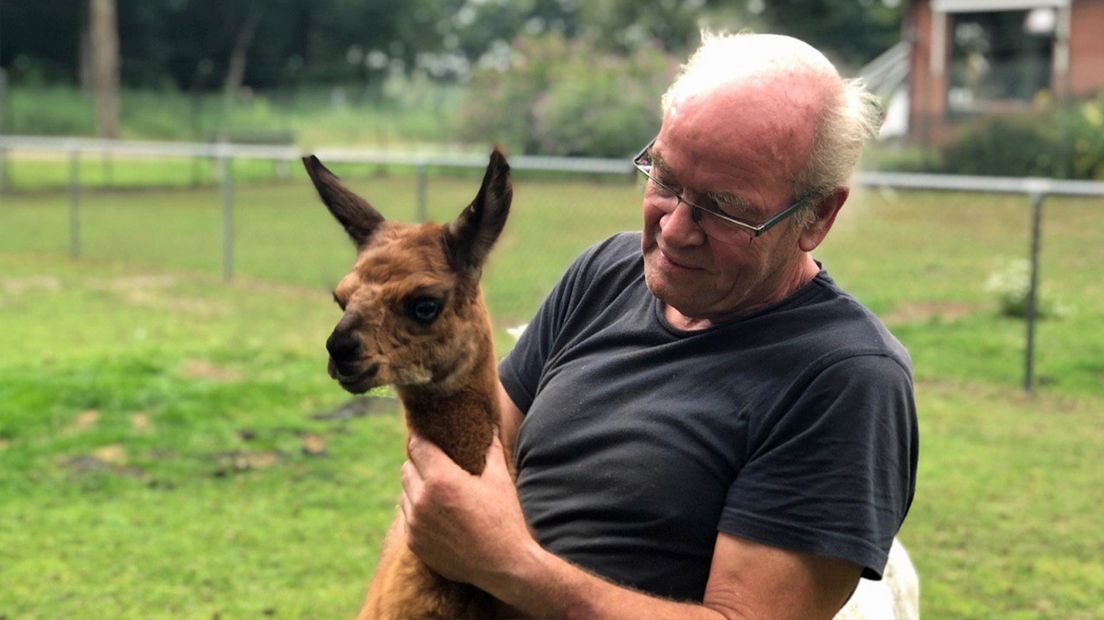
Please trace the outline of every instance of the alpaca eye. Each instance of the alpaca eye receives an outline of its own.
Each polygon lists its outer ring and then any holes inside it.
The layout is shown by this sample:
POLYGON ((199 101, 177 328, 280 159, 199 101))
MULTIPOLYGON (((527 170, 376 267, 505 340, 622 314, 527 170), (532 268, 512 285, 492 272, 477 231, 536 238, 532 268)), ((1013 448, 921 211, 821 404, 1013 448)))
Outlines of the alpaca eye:
POLYGON ((407 314, 416 321, 424 325, 429 325, 438 318, 443 305, 442 300, 429 297, 421 297, 412 300, 408 303, 407 310, 407 314))

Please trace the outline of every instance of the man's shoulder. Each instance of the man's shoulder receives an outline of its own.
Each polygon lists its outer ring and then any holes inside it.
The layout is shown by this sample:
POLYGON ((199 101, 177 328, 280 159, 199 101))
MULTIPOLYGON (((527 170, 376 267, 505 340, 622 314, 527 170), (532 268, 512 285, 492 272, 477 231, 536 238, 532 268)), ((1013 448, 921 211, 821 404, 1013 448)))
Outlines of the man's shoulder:
POLYGON ((640 247, 640 232, 623 232, 614 235, 587 248, 576 258, 565 276, 567 280, 581 279, 587 282, 586 288, 590 288, 599 280, 625 278, 632 278, 643 271, 643 259, 640 247))
POLYGON ((912 362, 903 345, 871 310, 836 284, 824 270, 799 294, 767 315, 766 324, 772 325, 779 342, 785 342, 790 353, 798 356, 805 368, 824 367, 855 356, 881 356, 901 366, 907 372, 912 373, 912 362))
POLYGON ((890 331, 878 316, 852 295, 844 290, 822 270, 812 284, 816 292, 798 312, 809 315, 808 326, 809 330, 808 347, 823 356, 823 362, 828 363, 855 356, 884 356, 911 372, 911 359, 906 349, 890 331))
POLYGON ((580 255, 580 260, 585 260, 591 268, 604 269, 621 266, 642 260, 640 232, 619 232, 591 246, 580 255))

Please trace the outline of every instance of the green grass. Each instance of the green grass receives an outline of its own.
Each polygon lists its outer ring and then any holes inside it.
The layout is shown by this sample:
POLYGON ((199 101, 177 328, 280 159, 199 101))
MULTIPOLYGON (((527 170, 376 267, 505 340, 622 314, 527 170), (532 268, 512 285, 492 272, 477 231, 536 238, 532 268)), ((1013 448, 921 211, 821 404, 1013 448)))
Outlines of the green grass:
MULTIPOLYGON (((285 134, 298 144, 367 144, 384 146, 446 141, 452 130, 451 112, 458 104, 460 93, 457 89, 416 82, 401 85, 395 96, 368 98, 361 93, 363 85, 350 84, 346 89, 305 88, 295 92, 256 93, 229 100, 219 93, 192 96, 184 92, 123 89, 120 95, 122 138, 133 139, 204 141, 225 130, 239 136, 285 134)), ((10 126, 4 127, 7 134, 95 136, 94 112, 90 98, 78 89, 67 87, 12 86, 10 90, 10 126)))
MULTIPOLYGON (((91 192, 82 198, 82 259, 67 259, 67 196, 48 191, 0 198, 0 618, 148 618, 346 618, 356 610, 397 497, 404 431, 393 402, 380 398, 380 414, 343 420, 313 418, 345 402, 345 395, 325 376, 323 340, 339 315, 327 292, 352 261, 352 248, 297 169, 287 184, 237 186, 235 282, 220 281, 220 196, 217 189, 91 192), (327 449, 321 457, 303 450, 321 440, 327 449)), ((918 494, 902 536, 921 572, 924 615, 931 618, 1095 618, 1104 616, 1104 534, 1099 527, 1104 473, 1097 463, 1104 440, 1104 334, 1100 328, 1104 294, 1094 271, 1104 255, 1097 204, 1056 199, 1047 203, 1042 274, 1047 290, 1069 308, 1068 316, 1040 324, 1038 370, 1044 381, 1033 399, 1019 392, 1024 323, 996 316, 996 302, 981 283, 1006 260, 1027 256, 1027 200, 937 193, 856 195, 819 255, 837 279, 878 312, 907 345, 915 359, 923 450, 918 494)), ((639 194, 631 184, 522 180, 511 219, 485 277, 502 353, 510 346, 504 328, 526 320, 577 251, 613 231, 637 227, 639 194)), ((337 168, 386 215, 407 220, 413 216, 414 179, 402 176, 363 177, 337 168)), ((434 219, 447 219, 472 198, 477 178, 432 178, 428 206, 434 219)))

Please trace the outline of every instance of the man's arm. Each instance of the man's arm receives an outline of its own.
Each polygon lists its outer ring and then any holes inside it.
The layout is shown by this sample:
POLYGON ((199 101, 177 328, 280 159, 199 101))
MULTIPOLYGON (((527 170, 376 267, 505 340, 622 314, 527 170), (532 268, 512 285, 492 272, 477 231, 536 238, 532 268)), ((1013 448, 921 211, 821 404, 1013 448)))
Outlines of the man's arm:
POLYGON ((499 434, 507 461, 512 469, 516 452, 518 431, 522 421, 523 415, 506 391, 502 384, 498 382, 497 387, 500 412, 500 419, 499 434))
POLYGON ((543 550, 527 529, 512 478, 507 471, 502 442, 516 445, 516 431, 522 415, 502 390, 503 405, 503 442, 495 441, 488 452, 488 467, 480 478, 459 469, 438 447, 416 437, 411 444, 411 459, 403 467, 403 508, 410 547, 423 561, 447 578, 473 584, 528 615, 546 617, 622 618, 665 617, 727 619, 774 618, 830 618, 843 605, 859 579, 860 567, 848 561, 783 550, 725 534, 718 536, 703 605, 667 601, 612 584, 543 550))

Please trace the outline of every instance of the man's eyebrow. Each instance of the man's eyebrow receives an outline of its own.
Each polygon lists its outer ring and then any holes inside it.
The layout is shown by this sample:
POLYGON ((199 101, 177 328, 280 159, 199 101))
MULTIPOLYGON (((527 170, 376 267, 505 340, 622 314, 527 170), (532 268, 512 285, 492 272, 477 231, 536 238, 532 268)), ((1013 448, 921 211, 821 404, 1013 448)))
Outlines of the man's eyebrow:
POLYGON ((655 150, 654 145, 650 150, 650 154, 653 168, 662 176, 668 177, 668 178, 673 176, 672 172, 660 154, 655 150))
POLYGON ((705 195, 715 204, 719 207, 727 214, 735 216, 740 216, 755 217, 761 215, 755 206, 739 195, 729 192, 706 192, 705 195))

